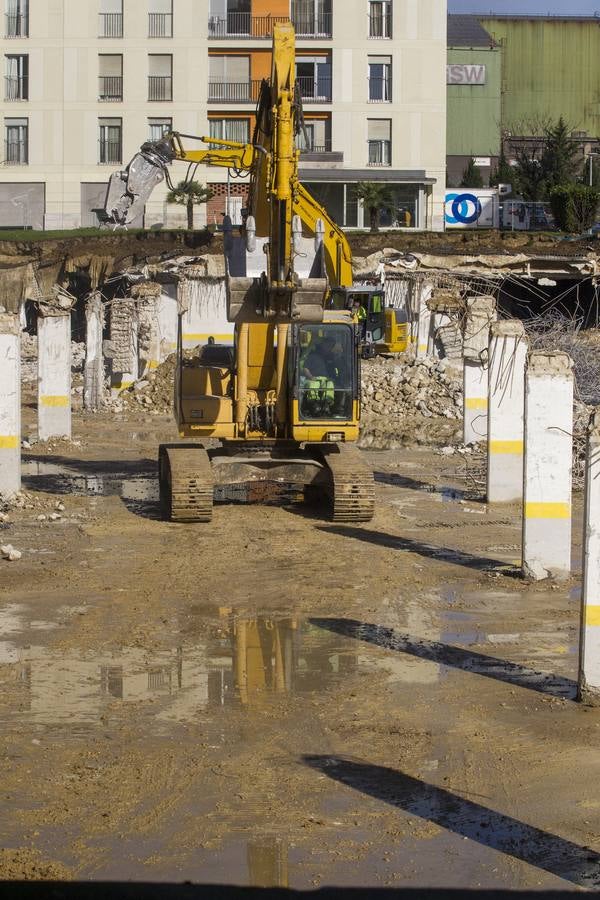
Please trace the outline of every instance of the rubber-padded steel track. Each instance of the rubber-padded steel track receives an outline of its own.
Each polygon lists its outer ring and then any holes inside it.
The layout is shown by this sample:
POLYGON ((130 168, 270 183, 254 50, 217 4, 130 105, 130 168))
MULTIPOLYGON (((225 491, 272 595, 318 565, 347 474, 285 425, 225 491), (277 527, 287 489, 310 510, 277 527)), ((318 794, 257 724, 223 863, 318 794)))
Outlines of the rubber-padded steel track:
POLYGON ((206 450, 202 446, 176 445, 161 445, 159 449, 159 476, 161 509, 163 517, 174 522, 210 522, 212 517, 213 501, 213 478, 210 461, 206 450))
POLYGON ((338 522, 363 522, 370 521, 374 514, 374 479, 373 472, 365 462, 359 450, 355 446, 340 444, 338 448, 339 452, 323 452, 323 459, 331 474, 330 492, 332 504, 332 520, 338 522))

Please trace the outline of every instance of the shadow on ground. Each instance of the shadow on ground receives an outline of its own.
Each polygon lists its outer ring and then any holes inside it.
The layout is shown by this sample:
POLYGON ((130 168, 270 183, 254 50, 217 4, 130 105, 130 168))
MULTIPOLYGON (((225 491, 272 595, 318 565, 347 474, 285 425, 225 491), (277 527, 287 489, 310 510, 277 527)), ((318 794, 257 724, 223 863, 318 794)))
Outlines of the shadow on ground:
POLYGON ((357 760, 327 756, 307 756, 302 759, 309 766, 338 782, 484 846, 498 851, 579 886, 587 888, 600 887, 600 855, 588 847, 580 845, 464 798, 446 789, 437 787, 399 771, 357 760))
POLYGON ((390 628, 349 619, 313 617, 309 620, 311 624, 344 636, 367 642, 384 648, 510 684, 563 698, 575 698, 578 686, 574 680, 532 669, 522 665, 467 649, 398 632, 390 628))

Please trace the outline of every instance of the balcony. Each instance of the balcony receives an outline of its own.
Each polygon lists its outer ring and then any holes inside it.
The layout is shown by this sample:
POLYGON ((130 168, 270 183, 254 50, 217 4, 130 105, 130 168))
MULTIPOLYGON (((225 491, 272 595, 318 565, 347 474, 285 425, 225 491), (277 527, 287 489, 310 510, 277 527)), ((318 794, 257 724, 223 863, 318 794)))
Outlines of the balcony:
POLYGON ((391 141, 381 140, 372 140, 368 142, 368 161, 367 165, 370 167, 391 167, 391 141))
POLYGON ((112 165, 117 164, 121 164, 122 160, 122 145, 121 141, 108 141, 100 139, 99 144, 99 164, 107 164, 112 165))
POLYGON ((391 81, 389 77, 383 76, 370 76, 369 81, 368 101, 371 103, 388 103, 392 101, 391 81))
POLYGON ((5 101, 9 102, 16 101, 24 101, 28 100, 28 77, 15 78, 11 77, 5 77, 5 101))
POLYGON ((172 101, 172 76, 148 76, 148 101, 172 101))
POLYGON ((267 16, 259 17, 253 17, 250 13, 242 12, 232 12, 223 17, 210 17, 208 25, 208 37, 213 39, 224 38, 268 38, 272 37, 274 25, 289 21, 288 17, 267 16))
POLYGON ((29 19, 27 14, 5 14, 5 39, 29 37, 29 32, 28 28, 29 24, 29 19))
POLYGON ((300 164, 306 164, 325 163, 329 166, 343 163, 344 156, 343 151, 332 151, 332 143, 330 138, 326 138, 323 144, 312 144, 308 147, 304 148, 300 147, 300 164))
POLYGON ((28 165, 28 148, 27 143, 23 141, 13 142, 5 141, 5 165, 28 165))
POLYGON ((257 102, 261 85, 261 80, 256 80, 241 82, 228 82, 222 81, 209 82, 208 87, 208 102, 235 103, 257 102))
POLYGON ((123 13, 99 13, 99 38, 123 38, 123 13))
POLYGON ((149 13, 149 27, 148 36, 151 38, 172 38, 173 34, 173 15, 170 13, 149 13))
POLYGON ((391 39, 392 35, 392 18, 391 13, 382 14, 372 13, 369 17, 369 37, 377 39, 391 39))
POLYGON ((99 76, 99 91, 98 98, 100 102, 121 102, 123 99, 123 80, 122 76, 99 76))
POLYGON ((320 76, 316 79, 309 76, 298 76, 297 83, 302 99, 304 103, 330 103, 332 94, 332 81, 331 76, 320 76))

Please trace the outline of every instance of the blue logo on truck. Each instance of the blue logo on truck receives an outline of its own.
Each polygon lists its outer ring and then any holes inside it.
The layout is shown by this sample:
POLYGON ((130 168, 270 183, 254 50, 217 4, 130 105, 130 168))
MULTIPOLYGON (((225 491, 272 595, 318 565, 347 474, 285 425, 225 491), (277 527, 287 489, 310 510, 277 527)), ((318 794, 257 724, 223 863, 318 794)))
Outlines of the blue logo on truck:
POLYGON ((448 225, 469 225, 475 223, 480 217, 482 210, 482 206, 480 201, 474 194, 468 193, 446 193, 446 203, 445 220, 448 225))

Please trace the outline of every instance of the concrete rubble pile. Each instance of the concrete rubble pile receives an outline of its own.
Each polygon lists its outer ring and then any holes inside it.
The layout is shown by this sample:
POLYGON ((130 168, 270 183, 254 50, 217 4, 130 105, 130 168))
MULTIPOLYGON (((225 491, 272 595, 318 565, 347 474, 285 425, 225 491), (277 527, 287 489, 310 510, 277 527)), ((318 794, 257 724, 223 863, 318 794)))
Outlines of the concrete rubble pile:
POLYGON ((460 420, 462 416, 462 372, 447 361, 430 358, 416 359, 407 354, 397 359, 375 359, 362 362, 362 383, 363 417, 368 421, 378 417, 388 419, 393 423, 405 418, 422 417, 427 419, 444 418, 451 420, 460 420))

